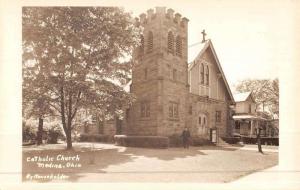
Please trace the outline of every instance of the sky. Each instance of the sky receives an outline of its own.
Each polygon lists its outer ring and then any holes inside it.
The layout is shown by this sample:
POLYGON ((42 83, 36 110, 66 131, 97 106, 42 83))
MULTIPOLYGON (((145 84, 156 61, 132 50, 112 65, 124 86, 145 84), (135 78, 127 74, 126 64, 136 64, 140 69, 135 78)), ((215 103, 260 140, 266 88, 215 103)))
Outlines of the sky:
MULTIPOLYGON (((131 11, 135 17, 149 9, 158 6, 165 6, 172 9, 176 12, 189 19, 188 38, 189 45, 202 41, 202 36, 201 32, 204 28, 207 34, 206 38, 211 39, 224 72, 227 80, 232 90, 234 85, 240 81, 246 79, 273 79, 279 76, 279 68, 280 64, 287 64, 289 61, 290 53, 288 50, 293 42, 293 36, 291 32, 293 28, 292 11, 293 4, 288 1, 255 1, 217 0, 203 1, 199 0, 171 1, 165 1, 162 3, 159 1, 129 1, 127 4, 120 0, 116 3, 124 7, 126 11, 131 11)), ((193 51, 201 51, 191 46, 188 51, 190 55, 196 53, 193 51)))

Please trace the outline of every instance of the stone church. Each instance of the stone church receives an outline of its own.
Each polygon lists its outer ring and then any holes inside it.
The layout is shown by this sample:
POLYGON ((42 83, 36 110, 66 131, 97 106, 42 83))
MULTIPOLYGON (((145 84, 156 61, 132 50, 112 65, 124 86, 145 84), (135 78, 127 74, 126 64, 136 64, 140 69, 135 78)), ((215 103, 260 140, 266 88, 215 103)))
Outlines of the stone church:
POLYGON ((230 120, 230 105, 234 104, 234 100, 211 41, 203 39, 202 46, 193 62, 188 63, 188 24, 189 20, 178 13, 174 14, 172 9, 167 10, 163 7, 157 7, 155 10, 151 9, 147 11, 147 14, 142 13, 137 21, 144 29, 141 38, 141 46, 135 51, 134 60, 134 65, 132 73, 132 82, 130 86, 130 91, 136 95, 137 100, 134 104, 127 112, 127 117, 126 126, 124 132, 128 135, 163 136, 170 136, 176 134, 181 134, 184 127, 188 127, 191 132, 192 136, 198 136, 209 139, 212 133, 222 136, 229 132, 230 120))
MULTIPOLYGON (((225 136, 230 133, 230 106, 234 104, 234 100, 218 59, 211 40, 205 40, 205 35, 203 31, 203 40, 197 54, 192 62, 188 63, 188 19, 170 9, 166 10, 166 7, 156 7, 155 10, 151 9, 141 15, 135 21, 143 27, 143 34, 141 37, 141 46, 134 51, 133 61, 132 80, 129 88, 131 93, 134 93, 137 99, 131 107, 127 109, 126 114, 123 120, 119 120, 107 122, 104 128, 121 128, 121 134, 136 136, 165 136, 180 135, 185 127, 188 127, 193 137, 198 137, 212 140, 216 142, 219 137, 225 136)), ((106 131, 115 131, 106 129, 106 131)))

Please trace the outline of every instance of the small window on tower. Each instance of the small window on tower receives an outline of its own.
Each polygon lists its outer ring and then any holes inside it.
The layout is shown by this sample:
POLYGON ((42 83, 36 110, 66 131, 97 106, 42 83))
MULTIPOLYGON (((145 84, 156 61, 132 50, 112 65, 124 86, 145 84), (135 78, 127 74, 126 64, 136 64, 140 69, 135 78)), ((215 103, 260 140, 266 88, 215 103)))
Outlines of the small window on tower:
POLYGON ((149 31, 148 36, 148 43, 147 52, 150 53, 153 51, 153 35, 152 31, 149 31))
POLYGON ((169 107, 169 117, 173 117, 173 106, 170 102, 169 107))
POLYGON ((148 76, 148 69, 146 67, 144 70, 144 79, 147 80, 148 76))
POLYGON ((142 118, 146 117, 150 117, 150 102, 141 102, 141 116, 142 118))
POLYGON ((142 34, 140 37, 141 42, 140 40, 141 45, 140 43, 140 49, 138 50, 140 50, 139 54, 141 57, 144 53, 144 37, 142 34))
POLYGON ((179 115, 178 110, 178 104, 176 103, 172 106, 174 106, 174 117, 177 118, 178 118, 179 115))
POLYGON ((174 54, 174 37, 172 32, 170 31, 168 34, 168 53, 174 54))
POLYGON ((177 79, 177 70, 175 69, 173 69, 173 80, 176 81, 177 79))
POLYGON ((169 117, 172 118, 179 118, 179 109, 178 111, 179 107, 179 104, 174 102, 170 102, 169 105, 169 117))
POLYGON ((176 39, 176 55, 180 57, 182 56, 182 40, 180 36, 177 36, 176 39))

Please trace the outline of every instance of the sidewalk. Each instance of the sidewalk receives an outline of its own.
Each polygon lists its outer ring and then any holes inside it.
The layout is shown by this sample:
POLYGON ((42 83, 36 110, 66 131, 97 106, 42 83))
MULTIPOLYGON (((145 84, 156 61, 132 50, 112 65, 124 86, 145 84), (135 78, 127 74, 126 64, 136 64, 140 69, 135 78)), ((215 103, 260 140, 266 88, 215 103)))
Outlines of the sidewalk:
MULTIPOLYGON (((239 150, 243 150, 258 151, 258 149, 257 145, 246 145, 242 146, 228 145, 222 145, 219 147, 231 148, 235 148, 239 150)), ((278 146, 274 146, 262 145, 262 151, 265 152, 273 152, 278 153, 278 146)))
MULTIPOLYGON (((245 146, 240 148, 240 150, 249 150, 258 151, 258 147, 256 146, 257 147, 247 146, 248 145, 245 146)), ((278 148, 276 149, 272 148, 271 150, 271 148, 267 148, 263 146, 262 147, 262 151, 265 152, 278 152, 278 148)))
POLYGON ((62 164, 66 163, 56 159, 57 155, 72 156, 79 155, 81 167, 75 168, 70 167, 64 170, 53 168, 47 168, 47 173, 51 174, 64 173, 68 178, 62 182, 168 182, 180 182, 184 183, 188 182, 203 183, 220 183, 229 182, 240 178, 253 172, 260 171, 278 164, 278 153, 272 152, 261 154, 256 151, 240 150, 243 147, 232 146, 227 148, 223 147, 209 146, 190 147, 190 149, 177 148, 157 149, 116 146, 112 144, 96 143, 73 143, 74 150, 68 151, 65 150, 65 144, 47 145, 37 147, 35 146, 23 148, 23 172, 22 179, 28 182, 32 181, 27 178, 27 174, 40 174, 42 177, 44 170, 37 167, 36 163, 27 161, 27 158, 31 158, 35 156, 46 157, 52 157, 56 160, 52 164, 62 164))

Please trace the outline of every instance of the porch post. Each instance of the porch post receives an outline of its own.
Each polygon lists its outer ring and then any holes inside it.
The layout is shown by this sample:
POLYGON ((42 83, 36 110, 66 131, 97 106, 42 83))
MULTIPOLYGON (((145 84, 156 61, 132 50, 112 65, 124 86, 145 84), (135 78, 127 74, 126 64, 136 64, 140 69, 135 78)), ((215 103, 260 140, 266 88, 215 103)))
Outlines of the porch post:
POLYGON ((252 137, 253 133, 253 120, 250 120, 250 127, 251 125, 250 133, 250 137, 252 137))

